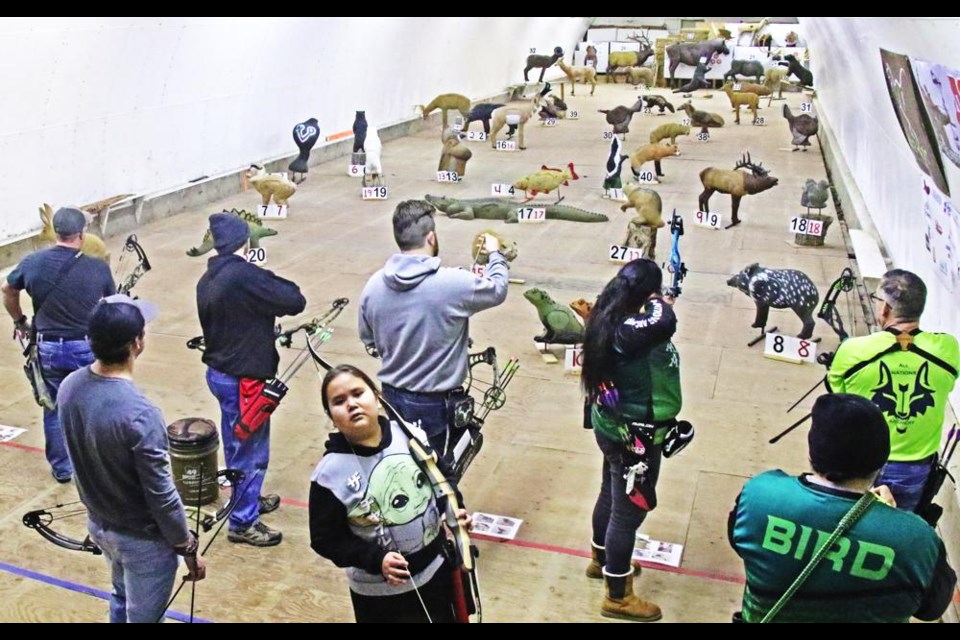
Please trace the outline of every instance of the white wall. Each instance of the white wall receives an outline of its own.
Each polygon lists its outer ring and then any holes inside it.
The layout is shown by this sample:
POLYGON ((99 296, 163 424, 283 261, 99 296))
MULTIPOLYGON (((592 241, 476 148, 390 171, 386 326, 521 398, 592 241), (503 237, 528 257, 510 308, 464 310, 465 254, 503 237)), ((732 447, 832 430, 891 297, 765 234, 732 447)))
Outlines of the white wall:
POLYGON ((36 211, 40 202, 83 204, 121 193, 148 193, 175 187, 196 178, 234 170, 259 160, 297 152, 290 133, 294 124, 313 116, 319 119, 322 137, 351 129, 355 110, 365 109, 370 126, 382 126, 414 115, 414 104, 425 104, 439 93, 455 92, 477 99, 500 93, 507 85, 521 82, 525 59, 531 47, 548 54, 559 44, 568 53, 586 30, 589 18, 546 17, 494 18, 435 17, 311 18, 4 18, 0 23, 0 174, 0 240, 21 235, 40 227, 36 211))
MULTIPOLYGON (((929 287, 928 305, 923 320, 924 329, 946 331, 960 336, 960 315, 956 299, 944 286, 936 275, 924 242, 925 222, 919 195, 924 174, 918 167, 902 132, 889 97, 880 58, 879 48, 960 69, 960 18, 865 18, 811 17, 798 19, 811 49, 811 64, 821 112, 837 136, 838 145, 864 198, 871 219, 896 267, 917 272, 929 287)), ((952 180, 950 185, 954 204, 960 204, 960 180, 952 180)))

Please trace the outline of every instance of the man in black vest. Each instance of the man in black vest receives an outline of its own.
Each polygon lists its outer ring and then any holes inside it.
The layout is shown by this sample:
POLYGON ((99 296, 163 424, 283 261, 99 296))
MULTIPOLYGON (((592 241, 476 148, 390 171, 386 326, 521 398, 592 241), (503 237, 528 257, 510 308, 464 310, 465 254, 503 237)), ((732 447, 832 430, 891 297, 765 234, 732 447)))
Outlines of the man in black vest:
MULTIPOLYGON (((45 383, 51 398, 55 403, 60 385, 68 374, 93 362, 94 358, 87 341, 87 320, 100 298, 116 293, 116 287, 108 265, 101 260, 84 255, 80 252, 87 220, 79 209, 61 207, 54 216, 53 225, 57 238, 56 245, 29 255, 10 273, 1 288, 4 306, 14 321, 14 337, 28 338, 31 328, 20 302, 21 291, 26 290, 31 299, 34 311, 33 328, 37 334, 39 358, 45 383)), ((43 420, 47 459, 51 466, 53 477, 62 484, 72 480, 73 470, 56 410, 44 407, 43 420)))

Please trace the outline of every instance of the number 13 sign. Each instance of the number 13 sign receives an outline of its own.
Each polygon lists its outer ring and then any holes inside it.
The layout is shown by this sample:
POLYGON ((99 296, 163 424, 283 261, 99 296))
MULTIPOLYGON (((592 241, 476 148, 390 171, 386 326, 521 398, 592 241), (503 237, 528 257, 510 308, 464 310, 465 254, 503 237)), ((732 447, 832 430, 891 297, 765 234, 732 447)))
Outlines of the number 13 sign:
POLYGON ((764 356, 769 358, 797 364, 804 362, 816 362, 816 343, 810 341, 775 333, 767 333, 765 341, 764 356))

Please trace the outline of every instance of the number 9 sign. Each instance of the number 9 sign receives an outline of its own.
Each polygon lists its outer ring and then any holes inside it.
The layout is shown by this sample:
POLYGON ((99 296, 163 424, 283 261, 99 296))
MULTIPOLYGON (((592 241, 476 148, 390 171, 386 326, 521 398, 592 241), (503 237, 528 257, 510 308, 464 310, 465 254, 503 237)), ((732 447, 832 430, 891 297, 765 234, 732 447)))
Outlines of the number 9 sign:
POLYGON ((695 215, 695 223, 700 226, 704 226, 719 230, 722 226, 722 219, 721 215, 715 212, 711 212, 697 211, 695 215))

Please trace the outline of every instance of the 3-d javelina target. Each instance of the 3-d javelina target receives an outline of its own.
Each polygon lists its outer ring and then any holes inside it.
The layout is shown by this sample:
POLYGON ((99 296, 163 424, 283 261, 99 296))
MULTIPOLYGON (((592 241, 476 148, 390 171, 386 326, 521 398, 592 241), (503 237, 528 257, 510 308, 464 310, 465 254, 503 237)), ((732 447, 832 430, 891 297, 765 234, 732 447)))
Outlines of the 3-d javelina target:
POLYGON ((727 285, 736 288, 754 300, 756 307, 756 317, 752 327, 762 329, 766 326, 770 307, 779 309, 790 308, 799 316, 803 323, 803 329, 797 337, 808 340, 812 335, 815 324, 813 313, 819 301, 819 293, 811 279, 801 271, 790 269, 768 269, 755 263, 746 267, 740 272, 727 280, 727 285))

